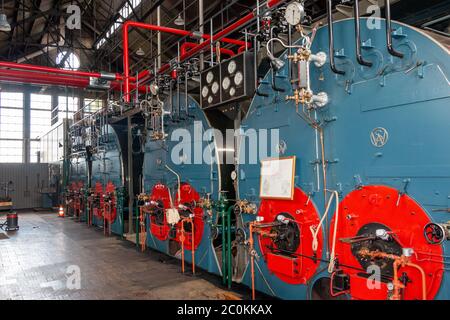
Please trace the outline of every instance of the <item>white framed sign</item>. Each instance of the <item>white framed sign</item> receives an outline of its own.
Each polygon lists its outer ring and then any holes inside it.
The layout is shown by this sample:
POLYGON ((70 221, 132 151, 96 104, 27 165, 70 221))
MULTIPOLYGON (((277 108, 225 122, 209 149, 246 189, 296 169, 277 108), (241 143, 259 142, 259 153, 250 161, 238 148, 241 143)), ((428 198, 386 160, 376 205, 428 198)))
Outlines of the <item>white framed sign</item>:
POLYGON ((292 200, 294 196, 294 186, 295 168, 296 156, 289 157, 266 159, 261 161, 260 190, 260 199, 277 199, 292 200))

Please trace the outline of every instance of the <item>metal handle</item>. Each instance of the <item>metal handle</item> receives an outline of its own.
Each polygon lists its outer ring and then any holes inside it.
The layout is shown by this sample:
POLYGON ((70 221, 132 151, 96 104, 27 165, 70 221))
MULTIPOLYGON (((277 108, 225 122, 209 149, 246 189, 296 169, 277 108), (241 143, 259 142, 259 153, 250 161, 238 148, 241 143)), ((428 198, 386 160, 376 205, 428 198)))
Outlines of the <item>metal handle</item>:
POLYGON ((403 58, 404 54, 395 50, 393 47, 392 42, 392 36, 391 19, 390 4, 390 0, 385 0, 385 6, 386 26, 386 30, 387 48, 389 53, 393 56, 400 57, 398 58, 403 58))
POLYGON ((337 74, 345 75, 345 71, 338 70, 336 67, 334 57, 334 42, 333 29, 332 8, 332 0, 327 0, 327 12, 328 24, 329 44, 329 56, 330 66, 332 71, 337 74))
POLYGON ((360 26, 359 5, 359 0, 355 0, 354 5, 354 9, 355 29, 356 51, 356 57, 359 64, 364 66, 371 67, 372 66, 372 62, 367 61, 363 59, 361 52, 360 30, 360 26))

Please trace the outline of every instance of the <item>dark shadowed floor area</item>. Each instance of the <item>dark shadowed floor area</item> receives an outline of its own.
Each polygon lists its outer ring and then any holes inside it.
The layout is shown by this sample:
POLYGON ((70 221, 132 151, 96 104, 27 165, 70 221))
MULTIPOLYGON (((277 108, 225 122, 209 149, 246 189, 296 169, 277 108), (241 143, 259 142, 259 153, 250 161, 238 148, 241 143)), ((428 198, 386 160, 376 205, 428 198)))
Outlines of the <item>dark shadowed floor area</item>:
MULTIPOLYGON (((156 252, 138 252, 132 243, 113 237, 104 237, 102 231, 74 221, 69 218, 58 218, 56 213, 40 213, 19 213, 19 231, 4 233, 0 230, 0 299, 221 299, 231 294, 219 287, 218 278, 204 273, 195 277, 181 274, 179 261, 167 257, 156 252), (78 274, 79 269, 80 288, 76 289, 78 282, 74 275, 78 274)), ((230 295, 240 296, 237 292, 230 295)), ((5 219, 3 214, 0 219, 5 219)))

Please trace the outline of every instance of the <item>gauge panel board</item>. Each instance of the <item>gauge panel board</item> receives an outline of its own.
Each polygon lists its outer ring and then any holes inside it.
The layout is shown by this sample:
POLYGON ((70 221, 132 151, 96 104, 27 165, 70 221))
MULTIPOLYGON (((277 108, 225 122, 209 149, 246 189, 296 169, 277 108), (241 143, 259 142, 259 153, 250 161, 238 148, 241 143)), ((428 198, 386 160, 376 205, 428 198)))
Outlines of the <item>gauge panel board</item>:
POLYGON ((201 93, 206 92, 205 86, 208 90, 209 94, 205 95, 201 94, 201 105, 202 109, 206 109, 219 106, 249 98, 254 95, 255 88, 254 61, 253 52, 247 51, 223 61, 219 64, 202 72, 201 77, 201 85, 200 89, 201 93), (218 93, 213 95, 212 91, 214 82, 219 85, 218 93), (213 75, 213 79, 211 82, 211 72, 213 75))
POLYGON ((217 65, 204 71, 201 75, 200 80, 201 106, 207 106, 212 105, 219 104, 221 100, 221 92, 220 87, 222 86, 220 74, 220 65, 217 65))

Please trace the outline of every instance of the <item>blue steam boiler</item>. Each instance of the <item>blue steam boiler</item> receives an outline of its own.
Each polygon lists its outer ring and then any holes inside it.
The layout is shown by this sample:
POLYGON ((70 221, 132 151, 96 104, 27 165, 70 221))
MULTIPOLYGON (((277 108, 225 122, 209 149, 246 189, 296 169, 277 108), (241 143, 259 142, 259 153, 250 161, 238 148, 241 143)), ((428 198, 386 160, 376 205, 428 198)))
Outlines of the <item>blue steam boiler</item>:
MULTIPOLYGON (((424 32, 398 22, 386 27, 386 19, 337 20, 331 38, 328 26, 319 27, 310 48, 312 53, 323 51, 328 57, 323 67, 310 66, 310 89, 315 93, 326 92, 327 104, 313 106, 285 98, 297 94, 290 82, 303 68, 292 57, 292 50, 285 51, 278 57, 285 63, 276 73, 268 72, 259 87, 241 127, 243 131, 269 129, 269 134, 277 134, 280 138, 269 141, 271 153, 257 159, 262 160, 271 156, 295 157, 294 193, 291 200, 259 198, 261 165, 243 158, 249 151, 248 135, 243 134, 240 142, 239 163, 236 169, 238 185, 238 200, 250 202, 258 206, 254 213, 240 212, 241 220, 247 223, 258 220, 276 225, 278 229, 254 235, 254 250, 248 254, 248 265, 241 281, 251 288, 253 279, 256 290, 285 299, 333 298, 372 299, 449 299, 449 274, 446 270, 449 247, 448 215, 450 204, 450 140, 450 108, 450 58, 448 49, 424 32), (367 286, 370 270, 377 268, 380 276, 374 288, 367 286), (360 36, 355 37, 355 27, 360 27, 360 36), (278 90, 273 89, 274 81, 278 90)), ((248 227, 245 231, 247 240, 252 237, 248 227)))
POLYGON ((195 265, 212 273, 221 274, 220 268, 221 252, 219 246, 220 238, 217 215, 214 211, 202 205, 217 198, 220 191, 219 166, 212 161, 214 149, 213 132, 209 130, 210 126, 198 103, 191 97, 180 93, 168 97, 162 105, 164 112, 158 138, 153 138, 158 134, 150 132, 145 148, 143 167, 143 191, 149 195, 151 211, 146 220, 147 224, 146 243, 150 248, 179 258, 183 256, 185 261, 190 263, 195 259, 195 265), (168 213, 172 209, 176 209, 179 218, 175 222, 167 221, 168 213))

